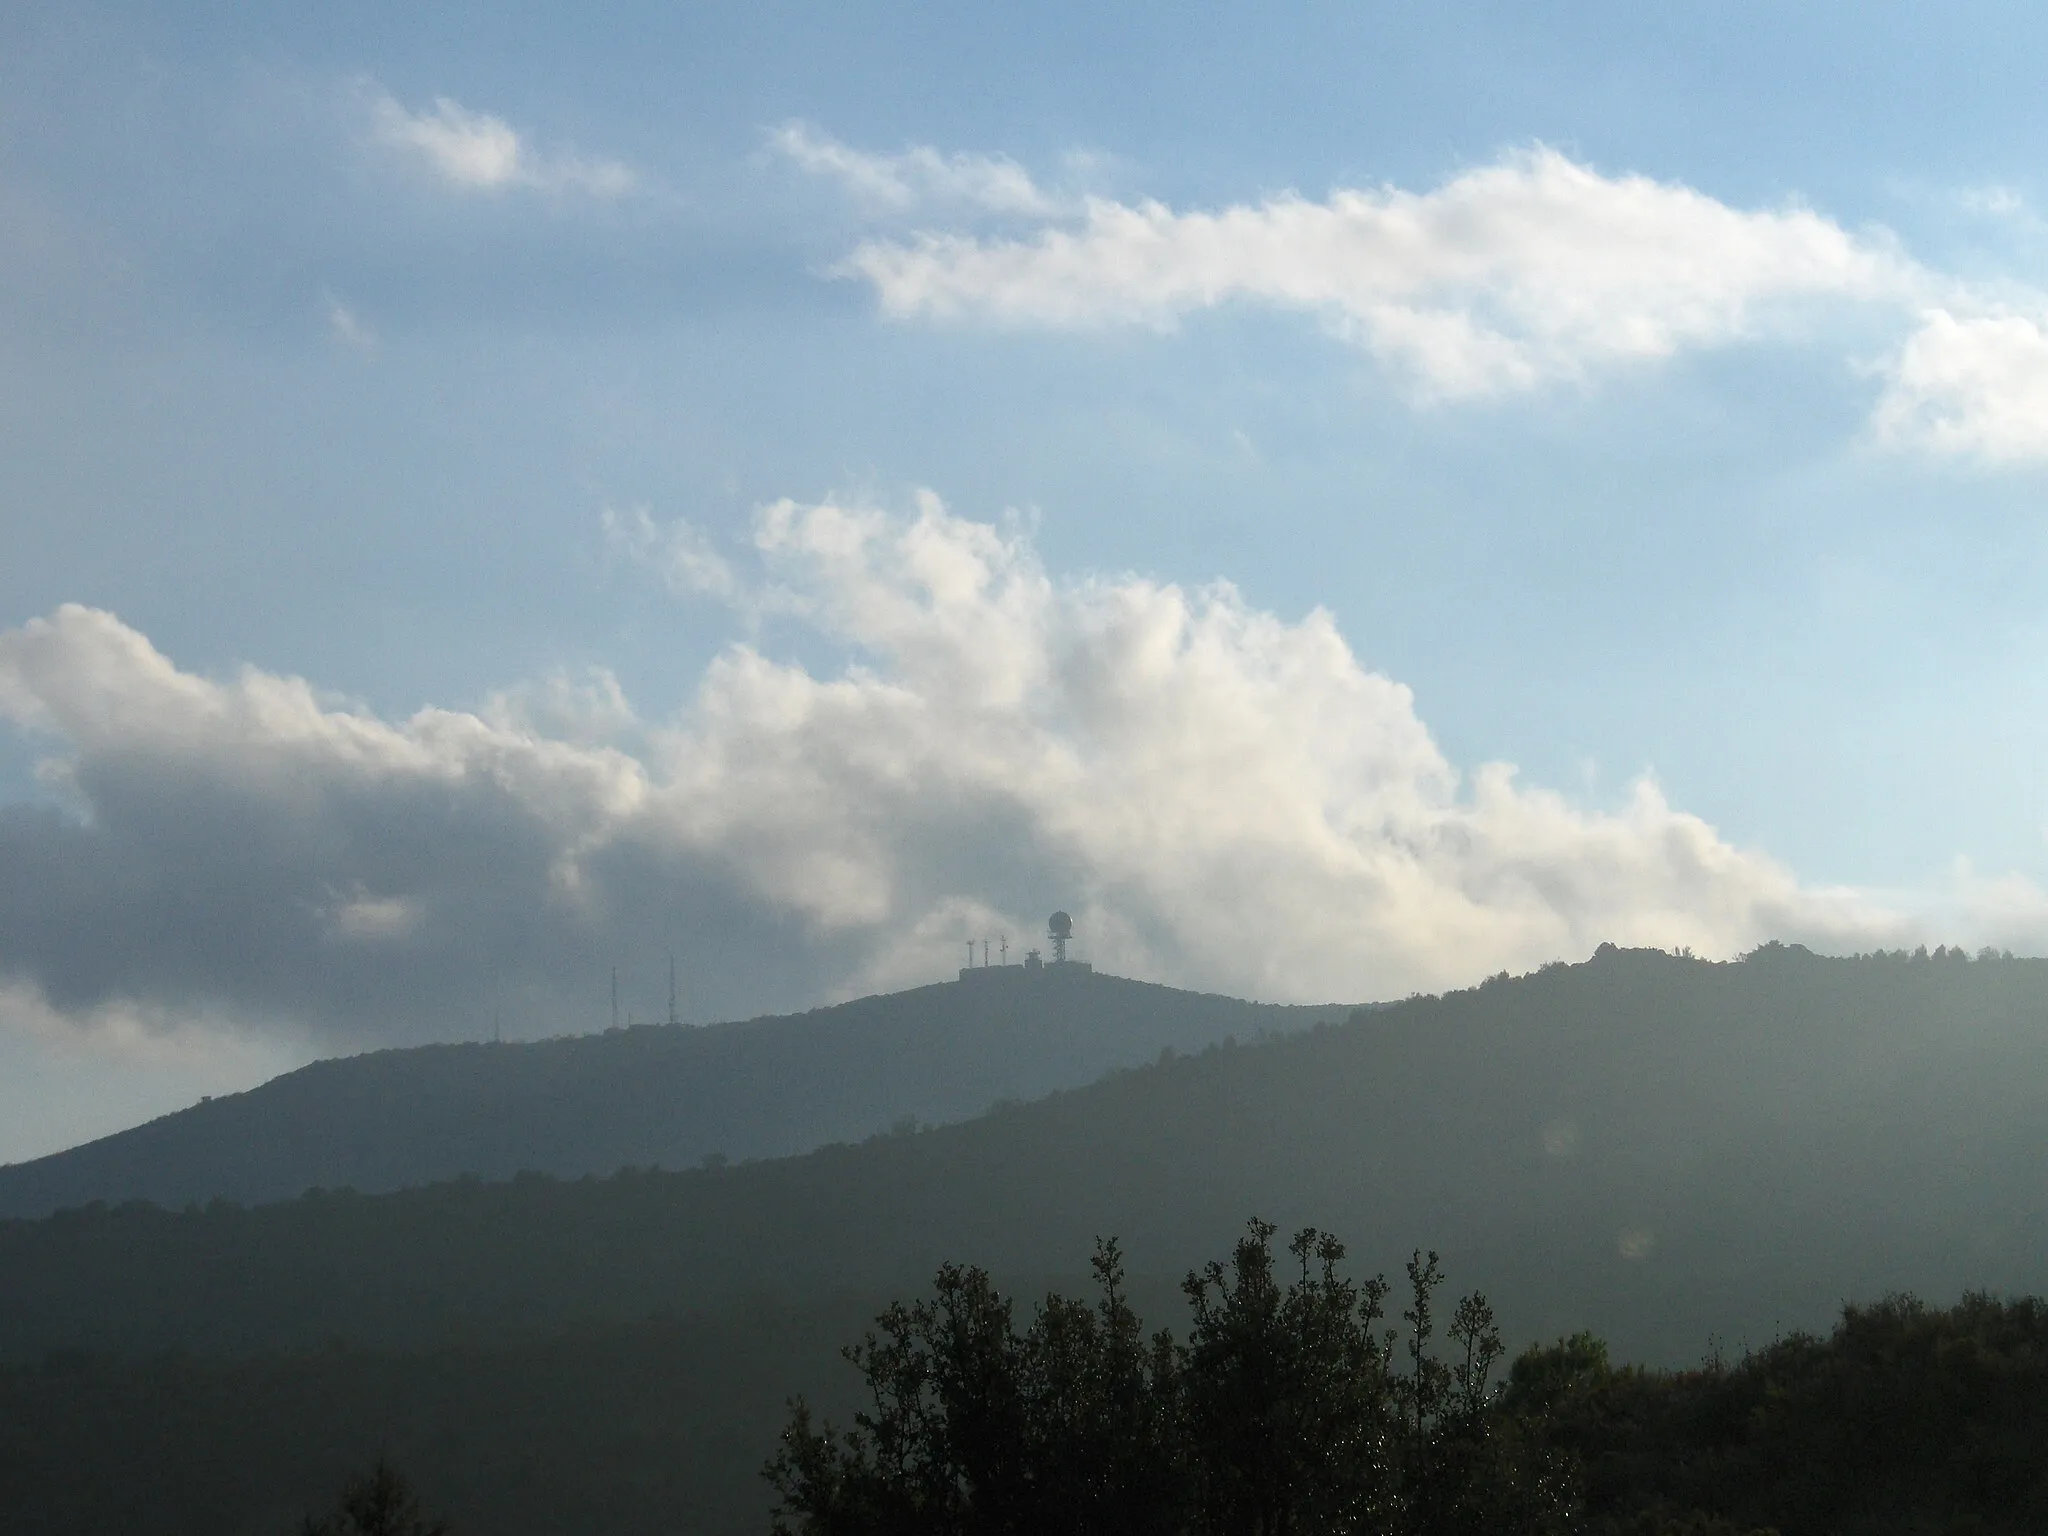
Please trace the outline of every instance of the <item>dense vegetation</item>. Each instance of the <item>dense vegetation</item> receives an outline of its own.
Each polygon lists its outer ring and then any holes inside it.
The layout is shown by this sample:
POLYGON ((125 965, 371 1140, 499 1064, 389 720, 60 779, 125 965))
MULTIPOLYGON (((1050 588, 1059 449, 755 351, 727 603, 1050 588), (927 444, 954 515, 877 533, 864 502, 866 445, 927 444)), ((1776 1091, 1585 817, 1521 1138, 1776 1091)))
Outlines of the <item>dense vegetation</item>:
POLYGON ((1263 1005, 1082 972, 1026 972, 993 968, 976 978, 774 1018, 702 1027, 651 1025, 530 1043, 436 1045, 319 1062, 247 1092, 220 1097, 94 1143, 0 1170, 0 1216, 41 1216, 62 1207, 139 1198, 173 1206, 219 1198, 248 1202, 287 1199, 316 1187, 383 1191, 468 1175, 504 1179, 523 1169, 571 1177, 653 1165, 687 1169, 708 1158, 743 1159, 791 1155, 905 1122, 940 1123, 980 1114, 997 1101, 1035 1098, 1153 1058, 1163 1049, 1198 1050, 1229 1036, 1247 1040, 1343 1019, 1349 1008, 1263 1005))
POLYGON ((1791 1335, 1741 1359, 1678 1372, 1612 1368, 1603 1344, 1585 1332, 1521 1354, 1501 1389, 1489 1382, 1502 1342, 1482 1296, 1459 1301, 1437 1349, 1434 1293, 1442 1278, 1435 1254, 1410 1258, 1402 1329, 1384 1328, 1387 1285, 1345 1276, 1341 1243, 1310 1228, 1294 1238, 1292 1282, 1277 1272, 1267 1225, 1255 1222, 1230 1259, 1187 1277, 1188 1338, 1149 1337, 1124 1295, 1115 1245, 1098 1249, 1095 1307, 1049 1295, 1024 1331, 983 1271, 944 1266, 929 1299, 893 1306, 846 1356, 864 1380, 867 1404, 844 1434, 818 1425, 799 1401, 766 1473, 778 1492, 777 1536, 936 1536, 1045 1531, 1126 1536, 1480 1536, 1741 1536, 1912 1536, 1932 1532, 2020 1534, 2048 1529, 2048 1304, 1975 1295, 1942 1312, 1906 1296, 1845 1310, 1831 1338, 1791 1335))
POLYGON ((1540 1424, 1550 1444, 1575 1460, 1595 1532, 1706 1528, 1775 1528, 1790 1536, 1894 1536, 1927 1532, 2011 1536, 2048 1530, 2048 1307, 2038 1298, 2003 1299, 1978 1294, 1942 1310, 1905 1295, 1845 1309, 1831 1336, 1789 1335, 1732 1363, 1716 1359, 1682 1373, 1613 1368, 1590 1335, 1518 1359, 1502 1410, 1540 1424))
POLYGON ((709 1314, 399 1353, 338 1345, 237 1359, 175 1354, 132 1359, 68 1352, 0 1370, 0 1530, 15 1536, 292 1536, 305 1513, 330 1513, 343 1480, 385 1455, 415 1482, 426 1508, 455 1522, 455 1536, 766 1536, 770 1496, 757 1471, 774 1446, 791 1394, 807 1388, 823 1411, 840 1416, 854 1405, 835 1352, 878 1309, 884 1297, 838 1298, 800 1311, 759 1302, 709 1314))
POLYGON ((1276 1269, 1270 1225, 1255 1221, 1226 1264, 1213 1262, 1184 1283, 1192 1317, 1185 1345, 1164 1331, 1148 1340, 1126 1296, 1115 1243, 1099 1245, 1095 1265, 1101 1299, 1092 1307, 1051 1295, 1020 1335, 1009 1304, 980 1269, 942 1268, 932 1300, 892 1307, 848 1357, 864 1377, 871 1405, 844 1435, 816 1426, 800 1401, 767 1474, 778 1490, 777 1536, 944 1536, 1061 1531, 1076 1536, 1347 1536, 1563 1530, 1574 1510, 1564 1464, 1492 1409, 1489 1379, 1503 1347, 1484 1297, 1466 1296, 1449 1319, 1449 1361, 1435 1351, 1438 1255, 1409 1259, 1404 1359, 1385 1320, 1386 1282, 1349 1279, 1336 1238, 1305 1228, 1288 1247, 1298 1271, 1290 1283, 1276 1269))
MULTIPOLYGON (((963 1478, 988 1460, 1055 1469, 1062 1527, 1084 1532, 1114 1489, 1145 1491, 1172 1474, 1163 1509, 1196 1524, 1277 1483, 1308 1498, 1376 1500, 1389 1525, 1409 1507, 1490 1512, 1488 1531, 1577 1530, 1592 1536, 1928 1536, 2012 1536, 2048 1529, 2048 1304, 1972 1296, 1945 1310, 1900 1297, 1845 1310, 1829 1336, 1789 1335, 1746 1355, 1673 1371, 1616 1366, 1587 1333, 1525 1351, 1473 1414, 1490 1334, 1477 1310, 1448 1309, 1447 1350, 1418 1386, 1416 1357, 1366 1326, 1378 1288, 1325 1270, 1318 1240, 1307 1269, 1230 1263, 1200 1272, 1184 1344, 1162 1348, 1118 1286, 1092 1304, 1053 1301, 1023 1321, 979 1271, 945 1267, 928 1296, 884 1309, 846 1367, 833 1353, 876 1309, 848 1299, 809 1314, 759 1306, 719 1316, 396 1357, 342 1349, 241 1361, 62 1357, 0 1371, 0 1528, 94 1536, 287 1536, 307 1511, 330 1509, 336 1484, 385 1453, 416 1479, 423 1508, 452 1518, 454 1536, 766 1536, 777 1499, 797 1531, 860 1531, 858 1499, 906 1491, 874 1486, 875 1454, 822 1427, 865 1411, 906 1455, 894 1465, 952 1476, 950 1509, 982 1485, 1015 1491, 1013 1471, 963 1478), (964 1383, 1006 1411, 947 1435, 945 1417, 905 1411, 964 1383), (801 1390, 812 1405, 792 1424, 784 1401, 801 1390), (766 1457, 778 1462, 779 1495, 757 1475, 766 1457), (1419 1398, 1426 1408, 1419 1436, 1407 1414, 1419 1398)), ((927 1521, 896 1530, 966 1529, 927 1521)))

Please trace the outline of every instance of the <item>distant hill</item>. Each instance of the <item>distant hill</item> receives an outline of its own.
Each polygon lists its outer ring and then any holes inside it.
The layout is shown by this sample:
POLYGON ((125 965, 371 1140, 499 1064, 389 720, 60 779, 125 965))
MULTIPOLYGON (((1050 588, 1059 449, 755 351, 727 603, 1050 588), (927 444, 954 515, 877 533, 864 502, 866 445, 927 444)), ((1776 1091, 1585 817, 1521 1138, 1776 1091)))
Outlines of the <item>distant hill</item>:
POLYGON ((913 1120, 932 1125, 976 1115, 1000 1100, 1036 1098, 1173 1050, 1194 1051, 1232 1035, 1245 1040, 1344 1018, 1349 1008, 1267 1006, 1085 972, 1012 966, 977 971, 971 978, 782 1017, 707 1026, 647 1026, 532 1043, 435 1045, 319 1062, 243 1093, 221 1097, 62 1153, 0 1169, 0 1217, 35 1216, 95 1200, 274 1202, 316 1188, 386 1191, 470 1174, 500 1180, 526 1169, 568 1177, 652 1165, 685 1169, 710 1156, 737 1160, 784 1156, 913 1120))
POLYGON ((2048 1291, 2048 963, 1893 957, 1835 961, 1775 948, 1733 965, 1607 948, 1590 962, 1360 1014, 1346 1024, 1155 1064, 971 1122, 746 1166, 567 1183, 538 1178, 175 1214, 143 1206, 0 1224, 0 1356, 31 1357, 54 1346, 237 1351, 353 1339, 396 1348, 716 1305, 750 1295, 803 1298, 910 1291, 945 1257, 978 1262, 1029 1287, 1081 1261, 1098 1232, 1123 1236, 1133 1273, 1156 1282, 1223 1250, 1247 1214, 1336 1229, 1367 1268, 1396 1267, 1413 1244, 1441 1247, 1458 1282, 1487 1289, 1516 1340, 1592 1326, 1626 1359, 1696 1361, 1714 1335, 1730 1346, 1829 1321, 1841 1300, 1910 1287, 1940 1298, 1970 1287, 2048 1291))

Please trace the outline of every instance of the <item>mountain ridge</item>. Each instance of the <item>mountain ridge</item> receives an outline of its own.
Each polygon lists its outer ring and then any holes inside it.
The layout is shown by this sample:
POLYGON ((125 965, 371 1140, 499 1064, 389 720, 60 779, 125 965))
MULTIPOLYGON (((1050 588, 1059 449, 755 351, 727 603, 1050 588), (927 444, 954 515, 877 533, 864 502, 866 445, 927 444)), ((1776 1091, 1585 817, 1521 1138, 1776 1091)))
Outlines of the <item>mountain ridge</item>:
POLYGON ((1492 1293, 1508 1328, 1522 1339, 1592 1327, 1637 1360, 1697 1360, 1711 1338, 1760 1341, 1785 1327, 1824 1326, 1844 1296, 2048 1288, 2048 1192, 2035 1171, 2048 1131, 2048 962, 1822 959, 1785 950, 1723 965, 1647 951, 1603 951, 1591 961, 1353 1014, 1348 1022, 1155 1062, 966 1122, 731 1167, 572 1181, 459 1182, 387 1195, 320 1195, 252 1209, 101 1209, 0 1224, 0 1358, 58 1348, 238 1350, 307 1346, 335 1337, 409 1348, 433 1340, 725 1304, 753 1294, 795 1299, 915 1289, 943 1259, 978 1263, 1027 1287, 1084 1258, 1097 1235, 1121 1237, 1134 1276, 1166 1281, 1225 1247, 1248 1215, 1336 1230, 1366 1266, 1396 1272, 1412 1246, 1440 1247, 1460 1278, 1492 1293))
POLYGON ((525 1169, 570 1177, 634 1166, 689 1167, 707 1158, 741 1160, 791 1155, 905 1122, 944 1123, 978 1114, 1004 1099, 1033 1099, 1170 1051, 1197 1050, 1226 1036, 1289 1032, 1348 1015, 1350 1006, 1260 1004, 1101 974, 1010 966, 971 972, 969 978, 783 1015, 706 1025, 651 1025, 521 1043, 440 1043, 318 1061, 239 1094, 220 1096, 93 1142, 0 1169, 0 1217, 32 1217, 97 1200, 143 1199, 170 1206, 219 1198, 257 1204, 327 1187, 379 1192, 470 1175, 501 1180, 525 1169))

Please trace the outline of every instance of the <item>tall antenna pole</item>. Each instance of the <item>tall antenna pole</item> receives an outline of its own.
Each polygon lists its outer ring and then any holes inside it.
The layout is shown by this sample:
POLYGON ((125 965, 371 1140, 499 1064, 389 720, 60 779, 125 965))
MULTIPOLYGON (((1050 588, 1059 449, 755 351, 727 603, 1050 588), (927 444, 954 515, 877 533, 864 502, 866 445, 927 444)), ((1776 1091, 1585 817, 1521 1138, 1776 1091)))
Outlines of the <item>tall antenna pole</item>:
POLYGON ((669 1005, 668 1024, 679 1025, 676 972, 674 955, 671 950, 669 957, 669 1005))
POLYGON ((1000 948, 1001 964, 1006 967, 1007 965, 1007 939, 1006 934, 1000 936, 1000 948))
POLYGON ((501 1044, 500 1015, 498 1011, 494 1009, 494 1019, 493 1044, 501 1044))
POLYGON ((615 1031, 619 1028, 620 1020, 618 980, 616 965, 611 968, 610 996, 611 1012, 611 1026, 615 1031))
POLYGON ((967 962, 969 967, 973 966, 974 941, 970 939, 966 941, 967 955, 967 962))
POLYGON ((986 939, 982 939, 982 962, 983 968, 987 968, 989 957, 989 943, 986 939))

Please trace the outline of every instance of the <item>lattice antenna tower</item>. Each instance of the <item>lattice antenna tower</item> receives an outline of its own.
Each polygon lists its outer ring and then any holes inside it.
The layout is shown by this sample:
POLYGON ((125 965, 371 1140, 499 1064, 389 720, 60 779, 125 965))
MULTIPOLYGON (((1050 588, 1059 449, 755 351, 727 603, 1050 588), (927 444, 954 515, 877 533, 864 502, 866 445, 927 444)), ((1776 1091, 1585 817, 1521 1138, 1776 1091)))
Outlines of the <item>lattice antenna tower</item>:
POLYGON ((668 1022, 672 1027, 681 1024, 678 1009, 677 974, 674 955, 672 950, 669 955, 669 991, 668 1022))
POLYGON ((1066 963, 1066 944, 1072 933, 1072 919, 1065 911, 1055 911, 1048 922, 1048 935, 1054 947, 1054 964, 1066 963))

